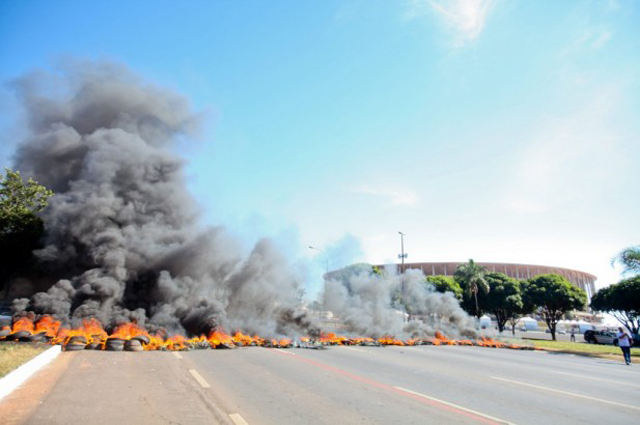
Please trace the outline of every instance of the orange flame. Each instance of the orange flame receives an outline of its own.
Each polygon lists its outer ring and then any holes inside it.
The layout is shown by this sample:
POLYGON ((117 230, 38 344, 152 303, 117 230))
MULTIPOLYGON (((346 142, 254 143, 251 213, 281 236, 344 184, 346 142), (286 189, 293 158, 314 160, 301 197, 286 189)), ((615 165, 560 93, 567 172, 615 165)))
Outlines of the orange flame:
POLYGON ((22 331, 26 331, 30 333, 33 333, 34 329, 34 325, 32 321, 26 317, 24 317, 20 319, 13 323, 12 329, 12 333, 14 333, 22 331))
POLYGON ((52 316, 45 315, 38 320, 35 325, 34 333, 40 333, 44 332, 47 337, 55 337, 58 333, 61 326, 61 322, 56 320, 52 316))
POLYGON ((130 322, 118 326, 110 336, 110 337, 119 338, 123 339, 128 340, 136 336, 144 336, 149 337, 148 332, 143 328, 132 322, 130 322))
POLYGON ((228 346, 235 346, 234 342, 232 337, 225 333, 221 330, 215 330, 209 334, 208 339, 209 343, 211 344, 212 348, 217 348, 223 345, 228 346))

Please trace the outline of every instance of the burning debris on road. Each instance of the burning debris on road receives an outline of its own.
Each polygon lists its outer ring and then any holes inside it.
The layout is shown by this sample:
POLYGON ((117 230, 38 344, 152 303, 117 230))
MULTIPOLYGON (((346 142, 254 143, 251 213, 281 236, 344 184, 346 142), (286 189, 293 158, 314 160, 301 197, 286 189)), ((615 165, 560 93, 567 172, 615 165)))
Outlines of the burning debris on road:
POLYGON ((455 345, 519 349, 533 349, 530 347, 504 343, 483 337, 477 340, 451 340, 438 331, 433 338, 401 340, 389 337, 377 338, 349 338, 332 333, 322 334, 316 340, 305 336, 297 340, 287 339, 268 339, 246 335, 240 332, 230 335, 218 330, 213 331, 207 335, 188 339, 180 335, 169 337, 159 334, 151 335, 144 329, 133 323, 129 323, 118 326, 109 335, 95 319, 84 320, 82 326, 72 329, 61 327, 61 323, 46 315, 34 322, 26 316, 16 320, 11 327, 4 327, 0 332, 0 341, 36 341, 62 345, 65 351, 76 351, 85 349, 115 351, 182 351, 194 349, 219 349, 254 346, 273 348, 320 348, 343 345, 380 346, 455 345))

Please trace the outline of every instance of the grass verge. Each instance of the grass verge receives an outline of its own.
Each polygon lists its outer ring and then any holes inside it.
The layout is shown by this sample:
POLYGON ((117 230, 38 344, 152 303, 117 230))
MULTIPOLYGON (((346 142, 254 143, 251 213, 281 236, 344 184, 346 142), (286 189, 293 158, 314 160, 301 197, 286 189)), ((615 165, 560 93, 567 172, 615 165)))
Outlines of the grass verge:
MULTIPOLYGON (((551 351, 563 352, 589 356, 605 357, 610 358, 614 355, 622 359, 622 353, 619 347, 611 345, 601 345, 560 341, 541 340, 531 339, 530 341, 536 348, 540 348, 551 351)), ((631 348, 631 354, 632 358, 640 359, 640 348, 631 348)))
POLYGON ((18 342, 0 342, 0 379, 24 363, 51 347, 49 344, 24 343, 18 342))

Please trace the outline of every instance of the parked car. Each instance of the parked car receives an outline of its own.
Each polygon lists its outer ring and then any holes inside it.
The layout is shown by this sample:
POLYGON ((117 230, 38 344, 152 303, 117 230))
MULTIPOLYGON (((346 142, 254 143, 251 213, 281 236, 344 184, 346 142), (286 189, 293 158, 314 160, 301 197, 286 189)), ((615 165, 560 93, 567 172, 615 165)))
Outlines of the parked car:
POLYGON ((612 344, 616 346, 618 345, 618 340, 615 332, 592 330, 588 330, 584 332, 584 338, 585 342, 597 344, 612 344))

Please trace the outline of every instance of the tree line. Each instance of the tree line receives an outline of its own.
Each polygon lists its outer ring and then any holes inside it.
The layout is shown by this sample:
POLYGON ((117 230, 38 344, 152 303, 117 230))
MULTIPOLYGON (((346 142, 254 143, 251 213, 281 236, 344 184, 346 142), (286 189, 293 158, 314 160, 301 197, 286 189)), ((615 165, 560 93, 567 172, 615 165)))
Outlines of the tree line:
MULTIPOLYGON (((470 314, 479 318, 484 314, 488 313, 495 316, 499 331, 503 332, 508 322, 513 333, 517 322, 523 316, 533 314, 539 316, 547 325, 554 341, 556 337, 557 323, 568 313, 574 310, 585 310, 587 306, 587 296, 585 291, 573 285, 563 276, 556 274, 541 274, 525 280, 519 280, 498 272, 490 272, 473 261, 469 261, 458 266, 453 276, 429 276, 425 278, 425 284, 432 286, 434 290, 441 292, 450 292, 458 298, 462 307, 470 314)), ((593 311, 606 312, 611 314, 626 327, 634 333, 638 333, 640 325, 640 274, 601 289, 593 296, 590 306, 593 311)), ((640 247, 630 247, 623 250, 614 258, 613 263, 620 263, 624 269, 623 273, 640 273, 640 247)))
POLYGON ((479 318, 487 313, 495 316, 499 332, 503 332, 509 322, 513 333, 518 320, 525 315, 536 314, 546 323, 555 341, 557 324, 567 312, 574 310, 582 310, 586 308, 587 297, 585 291, 573 285, 563 276, 555 274, 543 274, 524 280, 518 280, 499 272, 489 272, 472 260, 468 262, 458 266, 453 276, 429 276, 425 278, 425 284, 432 285, 436 291, 451 292, 458 298, 463 309, 479 318))

